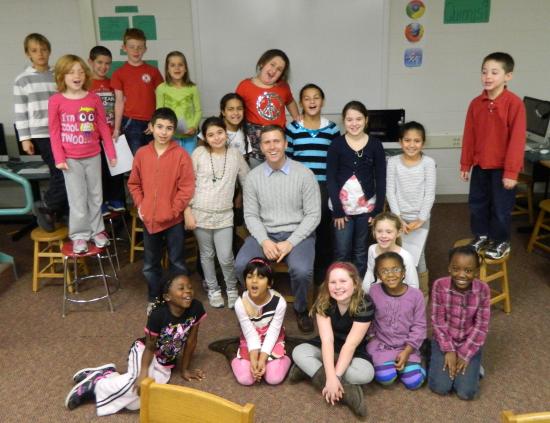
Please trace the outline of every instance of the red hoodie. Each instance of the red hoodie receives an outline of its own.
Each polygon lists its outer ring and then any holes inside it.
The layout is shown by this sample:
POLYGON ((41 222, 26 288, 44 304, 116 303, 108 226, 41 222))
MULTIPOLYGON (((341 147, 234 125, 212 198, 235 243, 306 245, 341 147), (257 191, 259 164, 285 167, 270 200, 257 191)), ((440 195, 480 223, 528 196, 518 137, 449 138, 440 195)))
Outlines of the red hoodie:
POLYGON ((134 158, 132 170, 128 182, 128 187, 135 205, 141 213, 145 227, 150 234, 160 232, 173 226, 183 221, 183 212, 192 198, 194 193, 195 181, 192 162, 188 153, 172 140, 163 154, 159 156, 152 141, 138 150, 134 158))

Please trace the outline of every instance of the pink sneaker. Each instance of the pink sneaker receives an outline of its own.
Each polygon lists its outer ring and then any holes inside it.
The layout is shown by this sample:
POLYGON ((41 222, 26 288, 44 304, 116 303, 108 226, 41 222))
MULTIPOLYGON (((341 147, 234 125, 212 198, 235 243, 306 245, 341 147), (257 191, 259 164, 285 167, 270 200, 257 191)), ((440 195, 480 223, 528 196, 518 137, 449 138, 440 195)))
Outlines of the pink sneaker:
POLYGON ((82 239, 77 239, 73 241, 73 253, 77 254, 86 253, 88 250, 88 245, 86 240, 82 239))
POLYGON ((92 237, 94 243, 98 248, 102 248, 107 246, 111 243, 107 237, 104 232, 100 232, 92 237))

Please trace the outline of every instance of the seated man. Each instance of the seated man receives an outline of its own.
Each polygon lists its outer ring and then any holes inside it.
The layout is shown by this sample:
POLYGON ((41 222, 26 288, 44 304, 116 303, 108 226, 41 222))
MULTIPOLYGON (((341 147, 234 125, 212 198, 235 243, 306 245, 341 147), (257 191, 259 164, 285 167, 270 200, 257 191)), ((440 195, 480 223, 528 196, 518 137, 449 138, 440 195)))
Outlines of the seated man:
POLYGON ((292 291, 295 297, 294 308, 300 330, 311 333, 314 324, 308 314, 307 305, 307 293, 312 280, 315 251, 315 230, 320 221, 321 211, 319 186, 312 171, 301 164, 286 157, 285 152, 287 144, 283 128, 275 125, 262 127, 260 138, 260 148, 266 159, 265 163, 253 169, 247 177, 243 190, 244 202, 244 216, 247 227, 251 235, 245 241, 237 256, 235 265, 237 276, 243 285, 243 270, 250 259, 259 256, 278 262, 285 261, 288 266, 292 291))

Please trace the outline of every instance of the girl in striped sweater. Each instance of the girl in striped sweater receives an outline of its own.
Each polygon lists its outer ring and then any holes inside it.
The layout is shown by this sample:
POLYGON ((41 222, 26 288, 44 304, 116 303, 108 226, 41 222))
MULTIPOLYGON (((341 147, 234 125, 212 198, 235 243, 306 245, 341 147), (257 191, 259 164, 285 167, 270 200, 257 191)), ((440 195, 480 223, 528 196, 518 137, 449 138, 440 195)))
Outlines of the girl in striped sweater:
POLYGON ((420 277, 420 287, 426 297, 428 293, 428 277, 424 253, 425 245, 429 228, 430 214, 435 198, 436 176, 436 168, 435 161, 422 152, 425 141, 425 129, 423 125, 414 121, 405 123, 401 129, 400 144, 404 153, 392 157, 388 160, 387 173, 387 190, 386 195, 391 211, 400 217, 402 225, 402 243, 404 248, 412 254, 420 277))

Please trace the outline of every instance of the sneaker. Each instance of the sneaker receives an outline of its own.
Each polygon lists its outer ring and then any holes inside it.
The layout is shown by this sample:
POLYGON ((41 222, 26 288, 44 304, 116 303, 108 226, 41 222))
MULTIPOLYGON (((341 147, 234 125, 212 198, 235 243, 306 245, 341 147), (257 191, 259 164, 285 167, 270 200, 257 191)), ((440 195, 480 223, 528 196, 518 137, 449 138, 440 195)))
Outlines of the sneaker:
POLYGON ((110 211, 111 212, 108 206, 108 203, 105 203, 101 205, 101 213, 103 217, 110 215, 110 211))
POLYGON ((89 374, 80 382, 75 385, 71 390, 67 396, 65 400, 65 406, 70 410, 72 410, 86 400, 90 400, 94 398, 95 383, 102 375, 101 371, 96 371, 89 374))
POLYGON ((478 253, 482 250, 488 247, 489 243, 489 238, 485 235, 479 235, 475 237, 475 238, 470 244, 475 250, 478 253))
POLYGON ((239 298, 239 294, 237 289, 232 289, 234 290, 227 290, 227 297, 228 303, 227 301, 227 306, 229 309, 233 309, 238 298, 239 298))
POLYGON ((77 254, 86 253, 88 250, 88 244, 86 240, 82 239, 77 239, 73 241, 73 253, 77 254))
POLYGON ((101 366, 93 368, 85 368, 78 371, 73 375, 73 380, 75 383, 79 383, 83 380, 90 374, 96 371, 100 372, 104 375, 109 372, 115 372, 116 368, 114 363, 111 363, 101 366))
POLYGON ((224 300, 221 294, 221 290, 209 290, 208 294, 208 298, 210 306, 214 308, 223 308, 224 306, 224 300))
POLYGON ((288 375, 288 380, 290 384, 294 384, 300 382, 300 381, 309 379, 308 375, 304 372, 294 363, 290 369, 288 375))
POLYGON ((118 201, 114 200, 116 201, 111 201, 108 203, 108 207, 111 211, 122 212, 126 211, 126 209, 124 204, 122 201, 118 201))
POLYGON ((105 234, 104 232, 100 232, 92 237, 94 244, 99 248, 103 248, 109 245, 111 243, 110 242, 108 238, 105 234))
POLYGON ((490 247, 485 251, 485 256, 496 260, 501 259, 510 253, 511 248, 509 241, 504 241, 502 242, 496 242, 492 243, 490 247))
POLYGON ((298 327, 302 332, 307 333, 312 332, 314 328, 312 319, 309 315, 307 310, 303 311, 304 312, 299 312, 295 310, 295 313, 298 327))

